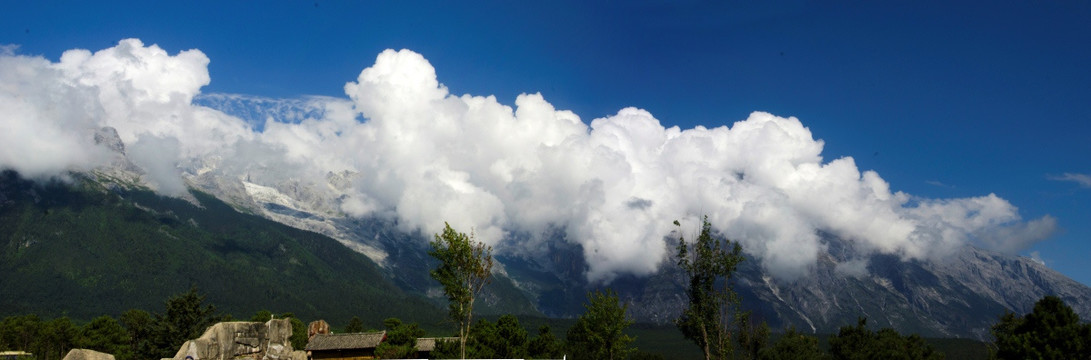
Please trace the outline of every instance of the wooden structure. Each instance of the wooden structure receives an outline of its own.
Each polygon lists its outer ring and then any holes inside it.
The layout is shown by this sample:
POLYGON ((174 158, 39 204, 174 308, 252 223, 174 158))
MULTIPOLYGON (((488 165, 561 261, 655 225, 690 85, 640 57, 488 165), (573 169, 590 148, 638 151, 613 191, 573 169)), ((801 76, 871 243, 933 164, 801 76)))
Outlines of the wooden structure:
POLYGON ((386 339, 386 331, 381 332, 365 333, 331 334, 317 334, 311 338, 306 347, 308 358, 317 359, 359 360, 376 358, 375 349, 380 343, 386 339))
POLYGON ((18 360, 29 359, 33 357, 33 354, 23 351, 2 351, 0 354, 0 360, 18 360))
POLYGON ((435 349, 437 342, 451 342, 456 343, 460 340, 458 337, 443 337, 439 338, 417 338, 415 346, 417 353, 417 357, 421 359, 428 359, 432 358, 431 354, 435 349))

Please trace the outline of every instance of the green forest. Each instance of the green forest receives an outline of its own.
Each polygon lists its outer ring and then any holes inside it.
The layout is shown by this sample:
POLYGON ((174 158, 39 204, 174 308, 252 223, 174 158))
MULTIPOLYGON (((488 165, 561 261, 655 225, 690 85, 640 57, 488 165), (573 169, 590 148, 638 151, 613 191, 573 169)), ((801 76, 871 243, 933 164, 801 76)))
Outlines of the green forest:
MULTIPOLYGON (((924 339, 915 335, 903 335, 890 328, 872 330, 862 318, 857 324, 843 326, 838 333, 819 336, 804 334, 793 329, 775 334, 758 332, 749 338, 737 332, 735 350, 721 359, 1020 359, 1070 359, 1091 357, 1091 325, 1081 322, 1072 310, 1056 297, 1048 296, 1039 301, 1032 312, 1024 315, 1004 314, 993 327, 994 342, 986 343, 955 339, 924 339)), ((291 313, 276 314, 262 310, 248 317, 236 317, 222 313, 195 288, 166 300, 160 312, 131 309, 116 318, 105 314, 83 324, 66 317, 44 319, 34 315, 9 316, 0 321, 0 351, 15 350, 33 353, 33 359, 50 360, 61 359, 72 348, 83 348, 114 354, 118 360, 171 358, 185 340, 196 338, 215 322, 245 320, 263 322, 271 318, 289 318, 293 324, 292 346, 297 349, 305 348, 307 342, 305 322, 291 313)), ((564 356, 573 359, 650 359, 702 358, 701 353, 693 343, 678 342, 678 329, 635 324, 616 313, 625 306, 607 291, 592 294, 585 313, 575 320, 551 321, 535 318, 523 323, 514 315, 479 319, 470 328, 466 358, 506 358, 555 359, 564 356), (676 339, 668 342, 640 341, 644 337, 662 337, 671 335, 676 339), (608 334, 609 326, 620 330, 614 339, 591 334, 608 334), (612 347, 616 356, 606 355, 612 347), (602 316, 613 311, 615 316, 602 316)), ((407 323, 397 318, 387 318, 377 323, 368 323, 355 316, 342 322, 335 332, 362 332, 386 330, 389 338, 376 351, 381 358, 402 358, 410 353, 417 337, 451 336, 454 330, 428 332, 415 323, 407 323)), ((434 358, 458 358, 456 342, 447 342, 437 347, 434 358)))
POLYGON ((1057 297, 1046 296, 1027 314, 1003 314, 992 328, 992 342, 984 343, 966 339, 928 339, 868 326, 867 319, 844 325, 836 334, 808 335, 793 329, 771 329, 742 307, 730 284, 736 266, 746 260, 735 242, 713 236, 707 223, 692 241, 680 241, 673 258, 686 273, 688 306, 673 325, 637 324, 626 315, 627 305, 610 289, 588 292, 582 315, 572 319, 548 319, 532 313, 512 313, 481 316, 473 307, 475 296, 491 282, 491 250, 465 234, 449 228, 432 242, 433 278, 443 288, 449 304, 447 314, 434 302, 402 290, 387 280, 375 263, 326 236, 292 228, 236 209, 206 194, 194 192, 200 206, 178 199, 160 197, 146 189, 118 187, 88 179, 34 183, 11 172, 0 173, 0 278, 4 290, 0 295, 0 351, 27 351, 37 359, 60 359, 72 348, 87 348, 116 355, 119 360, 172 357, 184 341, 198 337, 210 324, 230 320, 265 321, 273 317, 292 319, 294 349, 306 346, 305 323, 323 318, 334 324, 339 332, 386 330, 389 336, 376 353, 386 359, 409 355, 416 337, 459 337, 459 342, 442 342, 433 355, 440 358, 713 359, 878 359, 1091 358, 1091 328, 1057 297))

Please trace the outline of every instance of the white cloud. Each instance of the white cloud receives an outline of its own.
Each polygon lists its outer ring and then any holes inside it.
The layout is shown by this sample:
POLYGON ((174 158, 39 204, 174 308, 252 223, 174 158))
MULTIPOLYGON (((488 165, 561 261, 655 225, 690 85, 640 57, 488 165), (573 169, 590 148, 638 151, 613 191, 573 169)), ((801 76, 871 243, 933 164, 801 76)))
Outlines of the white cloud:
POLYGON ((1031 260, 1041 265, 1046 266, 1046 263, 1042 258, 1039 252, 1040 251, 1031 251, 1030 256, 1031 260))
POLYGON ((1065 173, 1060 176, 1050 176, 1049 178, 1053 180, 1074 182, 1083 187, 1087 188, 1091 188, 1091 175, 1076 173, 1065 173))
POLYGON ((5 44, 0 46, 0 56, 6 56, 11 57, 15 55, 17 50, 20 46, 16 44, 5 44))
MULTIPOLYGON (((728 127, 666 128, 649 112, 633 107, 586 124, 574 113, 556 109, 539 94, 521 94, 511 107, 491 96, 453 95, 438 81, 434 69, 423 56, 407 50, 385 51, 344 88, 349 99, 309 98, 305 107, 321 110, 298 112, 270 111, 262 127, 191 102, 208 81, 207 58, 195 49, 172 56, 136 40, 123 40, 118 46, 94 53, 82 50, 67 51, 59 63, 16 56, 0 56, 0 74, 25 74, 0 78, 0 110, 19 115, 6 124, 24 138, 18 140, 55 160, 22 162, 13 153, 0 153, 0 166, 45 173, 75 166, 94 166, 93 145, 77 129, 114 126, 133 152, 153 152, 132 157, 166 193, 179 190, 178 173, 198 173, 214 165, 216 173, 270 186, 289 180, 324 185, 331 174, 339 174, 338 186, 326 186, 329 205, 354 216, 395 217, 403 231, 439 232, 445 221, 463 231, 475 230, 479 238, 508 253, 532 255, 546 239, 536 235, 558 228, 582 245, 592 281, 608 281, 618 274, 644 275, 655 271, 667 255, 662 237, 671 233, 674 218, 694 228, 700 216, 707 213, 714 227, 738 242, 771 273, 786 280, 804 275, 826 246, 818 231, 851 240, 859 251, 896 254, 908 259, 927 259, 969 242, 1011 252, 1047 237, 1057 225, 1051 217, 1024 222, 1013 205, 994 195, 961 199, 921 199, 890 190, 889 184, 873 171, 859 171, 851 157, 826 161, 820 156, 824 145, 797 119, 756 112, 728 127), (50 138, 64 140, 58 149, 47 148, 50 138), (532 236, 509 237, 514 232, 532 236)), ((865 261, 846 262, 845 271, 860 271, 865 261)))

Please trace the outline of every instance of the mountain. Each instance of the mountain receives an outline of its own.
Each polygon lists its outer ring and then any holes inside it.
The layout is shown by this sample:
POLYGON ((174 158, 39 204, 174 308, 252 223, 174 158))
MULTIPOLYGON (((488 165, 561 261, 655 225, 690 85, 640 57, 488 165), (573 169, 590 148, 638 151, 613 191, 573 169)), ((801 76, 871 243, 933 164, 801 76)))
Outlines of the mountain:
MULTIPOLYGON (((129 308, 157 309, 165 298, 196 285, 224 310, 239 315, 255 312, 254 306, 337 320, 357 315, 375 324, 388 315, 429 323, 442 317, 443 292, 427 273, 436 264, 427 253, 431 234, 403 230, 395 216, 352 217, 341 209, 357 173, 329 173, 319 179, 286 179, 257 164, 242 171, 222 169, 218 157, 190 159, 178 165, 191 191, 176 198, 157 196, 144 171, 128 161, 124 145, 110 128, 94 133, 96 141, 114 151, 114 161, 96 170, 72 173, 68 182, 27 180, 8 170, 0 178, 0 279, 2 315, 28 312, 79 317, 118 313, 129 308)), ((891 255, 871 255, 861 262, 852 242, 823 233, 826 249, 808 275, 788 282, 771 276, 752 258, 743 263, 733 282, 745 306, 776 330, 788 327, 825 334, 865 316, 871 324, 929 336, 987 339, 989 326, 1005 311, 1028 312, 1036 300, 1047 294, 1058 295, 1084 318, 1091 318, 1091 289, 1027 258, 1004 255, 967 246, 939 261, 903 260, 891 255)), ((544 234, 544 246, 531 253, 498 251, 494 280, 479 299, 481 313, 574 317, 583 311, 586 292, 604 285, 588 283, 582 248, 559 230, 544 234)), ((609 284, 630 304, 630 313, 640 322, 670 324, 685 304, 684 275, 668 260, 650 277, 621 276, 609 284)), ((663 238, 669 254, 674 245, 670 238, 663 238)))
MULTIPOLYGON (((800 330, 821 333, 835 333, 840 326, 853 323, 857 317, 867 317, 871 326, 892 327, 902 332, 934 337, 960 337, 985 340, 990 338, 989 329, 1006 310, 1026 314, 1042 296, 1050 294, 1059 296, 1085 319, 1091 317, 1091 289, 1028 258, 1008 256, 968 246, 938 262, 907 261, 888 255, 871 255, 865 270, 854 274, 839 270, 838 265, 846 259, 827 253, 819 261, 811 275, 791 282, 775 280, 751 261, 743 263, 736 278, 736 287, 746 308, 752 309, 775 329, 793 326, 800 330)), ((684 304, 684 297, 680 296, 684 279, 677 268, 669 267, 649 279, 634 282, 625 295, 635 305, 636 317, 658 322, 670 319, 684 304)), ((842 242, 837 239, 829 239, 830 243, 842 242)))
MULTIPOLYGON (((810 275, 791 281, 775 279, 751 259, 741 266, 735 282, 745 306, 777 330, 790 326, 818 333, 835 333, 840 326, 855 323, 858 317, 867 317, 871 324, 929 336, 988 339, 990 327, 1004 311, 1029 312, 1035 301, 1048 294, 1058 295, 1085 318, 1091 318, 1091 289, 1028 258, 1001 254, 966 245, 946 258, 933 261, 902 260, 892 255, 870 255, 865 263, 855 259, 852 243, 826 234, 827 253, 822 254, 810 275)), ((406 291, 435 297, 437 291, 424 272, 412 268, 426 259, 427 235, 404 233, 398 230, 396 220, 356 219, 339 212, 337 204, 338 184, 352 180, 353 173, 327 174, 327 184, 309 184, 295 180, 265 185, 251 184, 244 179, 226 180, 210 172, 191 178, 198 187, 223 198, 238 199, 236 204, 278 222, 327 234, 381 264, 389 277, 406 291)), ((585 281, 582 250, 559 233, 549 235, 548 248, 533 256, 498 256, 502 278, 523 293, 533 304, 534 310, 553 317, 570 317, 580 314, 586 292, 598 286, 585 281)), ((683 274, 667 261, 656 274, 646 277, 623 276, 610 284, 629 303, 632 315, 639 321, 667 325, 685 305, 683 274)), ((664 239, 664 246, 674 249, 670 239, 664 239)))
POLYGON ((74 174, 66 181, 30 181, 11 171, 0 172, 0 289, 0 316, 28 313, 49 317, 67 315, 81 320, 104 314, 117 315, 131 307, 159 312, 166 298, 195 286, 221 311, 244 317, 262 309, 295 313, 304 318, 327 318, 336 323, 358 316, 375 325, 390 315, 430 324, 440 321, 443 312, 428 300, 407 293, 386 279, 379 267, 368 258, 322 235, 289 227, 236 209, 208 194, 193 192, 191 201, 161 197, 144 188, 122 186, 103 173, 74 174))

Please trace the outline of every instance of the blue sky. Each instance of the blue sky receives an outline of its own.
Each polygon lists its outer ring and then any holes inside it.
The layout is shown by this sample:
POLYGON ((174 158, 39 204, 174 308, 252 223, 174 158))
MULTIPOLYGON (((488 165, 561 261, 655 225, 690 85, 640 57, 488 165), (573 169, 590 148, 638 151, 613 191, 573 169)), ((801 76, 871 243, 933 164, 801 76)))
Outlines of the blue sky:
POLYGON ((1066 174, 1091 176, 1091 20, 1091 4, 1084 2, 1029 3, 867 2, 787 2, 763 5, 694 1, 682 2, 524 3, 520 2, 278 2, 175 3, 23 2, 6 4, 0 19, 0 44, 18 44, 18 52, 57 60, 63 51, 75 48, 98 50, 116 45, 120 39, 136 37, 174 53, 196 47, 210 57, 211 84, 201 90, 206 93, 235 93, 274 97, 309 95, 345 96, 343 85, 352 80, 385 49, 410 49, 425 56, 452 94, 495 95, 501 103, 512 104, 518 94, 539 92, 557 108, 574 110, 586 123, 632 105, 647 110, 665 124, 683 127, 729 125, 759 110, 797 118, 825 143, 824 160, 852 155, 861 170, 875 170, 896 190, 927 198, 971 197, 994 193, 1019 207, 1024 220, 1051 215, 1059 221, 1058 233, 1024 252, 1036 251, 1049 266, 1085 284, 1091 284, 1091 269, 1084 264, 1091 256, 1091 184, 1058 179, 1066 174))

